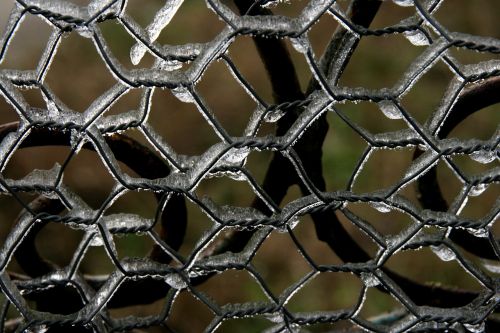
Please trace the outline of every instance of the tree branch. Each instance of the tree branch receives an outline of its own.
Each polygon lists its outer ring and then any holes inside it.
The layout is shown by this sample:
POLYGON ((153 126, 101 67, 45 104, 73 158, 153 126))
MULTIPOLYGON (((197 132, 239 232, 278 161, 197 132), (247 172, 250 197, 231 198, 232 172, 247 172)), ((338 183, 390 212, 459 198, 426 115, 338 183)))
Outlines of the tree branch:
MULTIPOLYGON (((469 116, 482 109, 495 104, 500 103, 500 77, 493 77, 478 83, 463 91, 459 96, 457 101, 451 109, 438 134, 438 138, 442 139, 447 137, 455 127, 463 121, 469 116)), ((417 188, 418 193, 417 197, 424 208, 436 211, 448 211, 448 204, 442 194, 437 177, 437 167, 433 167, 421 177, 418 179, 417 188)), ((495 260, 499 259, 492 247, 487 238, 479 238, 462 229, 452 229, 448 237, 469 252, 486 259, 495 260)), ((424 151, 417 149, 414 155, 414 159, 421 155, 424 151)))

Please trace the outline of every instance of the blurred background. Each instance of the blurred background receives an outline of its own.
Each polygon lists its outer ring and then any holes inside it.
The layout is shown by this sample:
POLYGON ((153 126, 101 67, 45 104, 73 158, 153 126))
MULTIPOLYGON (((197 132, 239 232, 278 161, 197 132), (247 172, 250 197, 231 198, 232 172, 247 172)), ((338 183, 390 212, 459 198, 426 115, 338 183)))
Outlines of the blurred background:
MULTIPOLYGON (((72 32, 66 34, 49 69, 45 82, 70 109, 81 112, 116 82, 97 52, 91 40, 72 32)), ((363 37, 339 82, 340 86, 378 88, 393 86, 425 47, 413 45, 401 34, 382 37, 363 37)), ((167 89, 155 89, 149 123, 179 154, 198 155, 220 140, 193 104, 181 102, 167 89)), ((256 105, 235 79, 222 61, 213 61, 196 87, 221 124, 233 137, 241 135, 256 105)), ((260 249, 252 262, 276 296, 312 270, 286 233, 273 232, 260 249)), ((428 248, 394 254, 385 266, 420 283, 435 283, 474 290, 482 286, 455 261, 444 262, 428 248)), ((323 147, 324 176, 329 191, 344 189, 367 143, 332 112, 328 114, 330 128, 323 147)), ((291 311, 334 310, 353 306, 358 300, 363 281, 350 273, 321 273, 293 297, 286 307, 291 311)), ((493 0, 450 0, 445 2, 434 16, 448 29, 476 35, 500 38, 498 19, 500 2, 493 0)), ((161 44, 179 44, 210 41, 226 26, 203 1, 186 0, 157 40, 161 44)), ((96 210, 102 205, 116 182, 95 153, 82 150, 70 163, 64 176, 64 183, 96 210)), ((0 69, 34 69, 46 45, 52 27, 39 17, 28 14, 15 35, 0 69)), ((411 162, 414 149, 378 150, 370 158, 354 186, 354 191, 359 193, 383 188, 395 184, 402 176, 411 162)), ((402 101, 407 111, 422 125, 437 107, 454 75, 447 66, 439 62, 415 84, 402 101)), ((230 270, 195 288, 220 304, 267 300, 259 286, 247 272, 230 270)), ((270 82, 250 36, 238 36, 229 48, 228 55, 264 100, 273 104, 270 82)), ((20 179, 35 169, 51 169, 57 161, 61 165, 70 150, 67 146, 18 149, 3 172, 5 178, 20 179)), ((47 226, 37 237, 37 246, 42 255, 60 266, 67 265, 83 233, 56 223, 47 226)), ((214 316, 206 306, 186 291, 175 300, 167 325, 177 332, 198 332, 208 325, 214 316)), ((225 177, 204 179, 196 191, 200 197, 206 195, 219 204, 249 207, 255 195, 248 184, 225 177)), ((337 105, 352 120, 373 134, 407 128, 405 121, 387 119, 374 102, 348 103, 337 105)), ((115 21, 98 24, 115 57, 127 68, 149 68, 155 59, 148 53, 137 66, 131 64, 129 54, 135 40, 115 21)), ((449 137, 490 139, 500 122, 500 106, 496 105, 471 115, 452 132, 449 137)), ((347 207, 371 223, 384 235, 396 234, 413 222, 407 215, 396 211, 381 213, 368 204, 356 203, 347 207)), ((318 241, 311 219, 305 216, 294 230, 302 245, 317 264, 334 264, 342 262, 326 245, 318 241)), ((142 191, 128 193, 113 204, 106 214, 125 212, 153 218, 158 204, 152 193, 142 191)), ((212 223, 195 204, 188 202, 188 233, 179 253, 187 257, 201 235, 212 223)), ((470 197, 460 216, 479 220, 491 210, 500 192, 499 184, 492 184, 480 196, 470 197)), ((399 301, 371 287, 361 312, 361 317, 370 318, 402 307, 399 301)), ((338 24, 332 16, 326 14, 307 32, 317 57, 321 55, 338 24)), ((120 257, 145 257, 154 243, 147 236, 133 235, 115 238, 120 257)), ((160 0, 129 0, 125 11, 144 28, 166 1, 160 0)), ((108 274, 116 270, 102 247, 91 247, 80 268, 85 274, 108 274)), ((401 7, 385 0, 371 27, 378 28, 392 25, 416 13, 414 7, 401 7)), ((21 210, 20 206, 11 196, 1 195, 0 200, 0 244, 4 242, 21 210)), ((438 180, 445 198, 451 203, 464 186, 442 161, 438 166, 438 180)), ((220 332, 259 332, 273 324, 265 318, 228 320, 220 328, 220 332)), ((251 152, 246 168, 262 183, 272 152, 251 152)), ((138 108, 141 89, 133 89, 119 100, 106 114, 118 114, 138 108)), ((482 165, 466 155, 451 158, 469 176, 497 166, 499 160, 482 165)), ((143 316, 158 313, 165 301, 159 301, 150 305, 111 310, 112 317, 120 317, 131 314, 143 316)), ((450 52, 462 65, 499 58, 495 55, 453 48, 450 52)), ((302 54, 296 52, 286 40, 304 91, 311 78, 311 72, 302 54)), ((368 253, 375 255, 377 248, 373 241, 339 214, 342 223, 368 253)), ((277 14, 293 17, 298 15, 307 2, 303 0, 292 0, 277 4, 271 9, 277 14)), ((39 89, 18 89, 32 107, 47 108, 39 89)), ((0 96, 0 123, 7 123, 18 119, 12 107, 0 96)), ((4 28, 15 1, 0 1, 0 31, 4 28)), ((281 206, 302 196, 297 187, 291 187, 281 206)), ((416 204, 415 182, 400 192, 416 204)), ((143 135, 134 129, 123 133, 150 147, 143 135)), ((319 325, 308 328, 313 332, 347 326, 343 322, 333 325, 319 325)), ((259 136, 274 132, 273 124, 267 124, 260 130, 259 136)), ((463 251, 463 256, 481 265, 481 259, 463 251)), ((13 258, 8 270, 22 272, 13 258)), ((25 194, 21 197, 28 203, 37 196, 25 194)), ((85 5, 90 1, 71 0, 74 4, 85 5)), ((349 1, 341 0, 338 4, 345 9, 349 1)), ((236 11, 231 1, 224 2, 236 11)), ((124 164, 120 167, 133 174, 124 164)), ((163 332, 160 327, 150 332, 163 332)))

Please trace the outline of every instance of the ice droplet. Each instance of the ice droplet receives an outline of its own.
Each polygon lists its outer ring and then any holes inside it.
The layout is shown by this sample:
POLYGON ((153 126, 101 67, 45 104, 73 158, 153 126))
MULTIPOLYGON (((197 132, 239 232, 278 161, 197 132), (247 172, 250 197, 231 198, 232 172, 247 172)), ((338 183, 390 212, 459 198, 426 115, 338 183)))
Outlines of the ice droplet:
POLYGON ((269 313, 264 315, 265 318, 270 321, 276 323, 281 323, 284 321, 283 316, 281 312, 276 312, 272 313, 269 313))
POLYGON ((56 105, 52 100, 47 99, 46 102, 48 113, 51 118, 55 118, 59 116, 59 110, 56 105))
POLYGON ((41 193, 43 194, 43 196, 47 198, 55 200, 59 199, 59 195, 55 192, 51 191, 45 191, 41 193))
POLYGON ((102 246, 104 245, 104 242, 100 233, 98 232, 96 233, 95 233, 92 239, 89 244, 89 246, 95 246, 93 247, 102 246))
POLYGON ((75 129, 71 129, 70 134, 70 142, 71 146, 75 149, 76 152, 78 152, 83 144, 84 144, 84 140, 80 140, 82 139, 82 133, 79 131, 75 129))
POLYGON ((158 62, 157 67, 162 70, 169 71, 173 71, 182 68, 183 63, 179 61, 175 60, 162 60, 158 62))
POLYGON ((429 45, 429 41, 426 36, 422 31, 418 30, 414 30, 410 31, 407 31, 403 33, 404 35, 413 45, 418 46, 422 46, 429 45))
POLYGON ((287 224, 289 225, 290 229, 294 229, 298 224, 300 220, 298 217, 294 217, 290 219, 287 224))
POLYGON ((484 151, 480 150, 482 151, 477 151, 470 154, 471 159, 480 163, 485 164, 493 162, 495 159, 496 155, 495 151, 484 151))
POLYGON ((85 27, 81 26, 83 27, 78 27, 75 29, 78 34, 82 37, 86 38, 90 38, 89 39, 93 37, 93 32, 87 27, 85 27))
POLYGON ((450 249, 447 247, 443 245, 438 245, 440 246, 431 246, 431 249, 441 260, 446 261, 450 261, 455 259, 456 257, 455 253, 450 249))
POLYGON ((181 101, 187 103, 192 103, 195 101, 193 96, 189 90, 189 89, 183 86, 179 86, 171 90, 174 96, 178 98, 181 101))
POLYGON ((309 50, 310 46, 307 38, 304 37, 306 36, 299 36, 301 37, 294 38, 290 38, 291 43, 294 48, 297 52, 305 54, 309 50))
POLYGON ((400 110, 392 101, 388 100, 383 100, 379 102, 378 101, 378 105, 386 117, 390 119, 399 119, 403 118, 403 115, 400 110))
POLYGON ((277 4, 282 2, 287 3, 286 1, 270 0, 263 0, 260 5, 261 7, 268 8, 272 8, 277 5, 277 4))
POLYGON ((374 287, 380 284, 380 281, 377 276, 376 276, 372 273, 368 273, 362 272, 361 274, 361 278, 366 287, 374 287))
POLYGON ((64 281, 67 277, 67 276, 66 272, 60 270, 55 272, 49 277, 53 280, 60 281, 64 281))
MULTIPOLYGON (((93 16, 97 14, 98 12, 103 10, 104 8, 108 6, 113 2, 116 4, 118 2, 111 0, 92 0, 87 6, 87 11, 89 16, 93 16)), ((101 15, 102 15, 109 12, 114 10, 113 7, 117 8, 113 4, 112 6, 107 8, 101 15)), ((120 2, 119 0, 118 3, 120 2)))
POLYGON ((91 16, 92 16, 100 10, 101 10, 102 5, 102 1, 100 0, 92 0, 87 6, 87 11, 90 17, 91 16))
POLYGON ((144 53, 142 49, 140 44, 137 44, 133 46, 130 51, 130 55, 131 63, 134 65, 138 65, 142 58, 144 53))
POLYGON ((297 224, 299 223, 300 219, 296 216, 294 216, 287 220, 285 224, 281 224, 277 227, 276 231, 280 233, 284 233, 289 231, 288 230, 287 226, 291 227, 290 228, 290 229, 294 229, 297 224))
POLYGON ((272 123, 277 121, 284 116, 285 112, 282 112, 284 111, 277 109, 279 110, 275 110, 267 112, 264 116, 264 120, 267 122, 268 122, 272 123))
POLYGON ((236 181, 246 181, 247 179, 247 177, 241 172, 225 172, 224 175, 225 176, 236 181))
POLYGON ((382 213, 387 213, 391 211, 391 207, 386 204, 382 202, 371 202, 370 205, 377 210, 382 213))
POLYGON ((393 2, 397 5, 404 7, 414 6, 413 5, 413 0, 393 0, 393 2))
POLYGON ((500 265, 496 264, 497 263, 492 263, 488 261, 484 261, 483 263, 483 267, 487 269, 489 271, 493 273, 500 274, 500 265))
POLYGON ((483 238, 487 238, 489 234, 488 230, 485 228, 473 229, 475 228, 468 228, 467 230, 468 232, 476 237, 483 238))
POLYGON ((478 196, 482 194, 486 189, 488 186, 489 185, 485 183, 481 183, 472 187, 469 192, 469 196, 478 196))
POLYGON ((166 283, 170 285, 173 288, 179 290, 185 289, 187 286, 187 285, 183 278, 178 274, 173 273, 166 276, 165 279, 166 283))
POLYGON ((419 144, 418 146, 418 150, 419 149, 423 151, 427 151, 429 148, 427 145, 423 144, 419 144))
POLYGON ((42 324, 31 328, 26 331, 26 332, 31 333, 43 333, 48 331, 48 327, 47 326, 42 324))
POLYGON ((478 324, 463 324, 464 326, 469 332, 474 333, 480 333, 485 332, 485 323, 484 321, 478 324))
POLYGON ((231 150, 226 153, 224 157, 221 161, 225 164, 238 164, 242 162, 246 159, 250 152, 250 148, 232 148, 231 150))

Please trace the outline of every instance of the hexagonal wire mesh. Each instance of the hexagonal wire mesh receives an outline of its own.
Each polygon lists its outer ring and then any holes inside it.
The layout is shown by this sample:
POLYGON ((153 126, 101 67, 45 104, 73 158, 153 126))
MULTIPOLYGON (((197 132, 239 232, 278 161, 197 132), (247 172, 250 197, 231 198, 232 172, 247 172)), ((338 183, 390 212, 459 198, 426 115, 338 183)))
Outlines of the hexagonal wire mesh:
POLYGON ((328 331, 421 332, 428 331, 467 332, 497 331, 499 248, 494 226, 500 207, 498 196, 500 127, 492 106, 500 101, 500 43, 495 15, 500 9, 494 1, 463 2, 436 0, 351 1, 319 0, 285 3, 270 1, 155 1, 95 0, 89 1, 17 0, 0 4, 5 21, 0 50, 0 89, 2 96, 1 137, 2 245, 1 249, 2 331, 101 332, 115 331, 324 332, 328 331), (455 32, 469 27, 473 33, 455 32))

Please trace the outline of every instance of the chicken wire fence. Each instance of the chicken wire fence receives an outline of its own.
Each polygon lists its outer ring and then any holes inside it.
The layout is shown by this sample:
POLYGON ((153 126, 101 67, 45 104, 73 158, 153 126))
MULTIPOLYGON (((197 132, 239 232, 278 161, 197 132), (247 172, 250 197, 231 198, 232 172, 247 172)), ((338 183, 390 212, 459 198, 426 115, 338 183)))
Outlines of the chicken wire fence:
MULTIPOLYGON (((1 194, 12 197, 23 209, 15 221, 2 221, 10 228, 2 242, 0 255, 2 302, 0 325, 2 331, 59 332, 145 331, 154 326, 159 333, 177 331, 170 320, 181 294, 188 293, 211 313, 205 332, 223 330, 226 321, 247 320, 245 331, 288 332, 330 331, 419 332, 493 332, 499 327, 495 312, 499 302, 498 277, 500 250, 493 228, 500 209, 499 198, 481 203, 487 210, 481 218, 469 218, 461 214, 469 199, 499 186, 499 126, 489 139, 448 137, 470 115, 500 101, 500 63, 496 57, 500 50, 500 39, 450 31, 435 15, 444 0, 394 0, 389 5, 408 7, 410 14, 395 24, 378 29, 369 26, 384 2, 372 0, 337 1, 313 0, 305 3, 296 17, 273 15, 273 1, 236 0, 232 3, 214 0, 199 4, 217 15, 225 27, 209 42, 164 45, 156 40, 184 2, 180 0, 165 1, 145 29, 127 12, 127 0, 94 0, 78 4, 60 0, 15 0, 1 37, 0 62, 9 55, 9 47, 26 17, 37 16, 52 29, 35 69, 0 68, 0 93, 16 112, 19 121, 1 124, 1 194), (82 112, 78 112, 65 105, 44 80, 65 36, 75 33, 90 41, 116 82, 82 112), (342 75, 360 42, 369 35, 382 43, 389 36, 401 36, 422 50, 394 85, 376 89, 342 85, 342 75), (179 155, 150 120, 153 96, 157 88, 170 91, 180 102, 194 106, 218 137, 218 141, 199 155, 179 155), (199 92, 198 83, 210 65, 216 61, 223 62, 255 105, 242 134, 232 136, 199 92), (327 114, 331 114, 366 143, 344 188, 327 189, 324 175, 336 172, 337 165, 324 167, 321 154, 328 131, 327 114), (478 288, 459 288, 423 282, 390 269, 385 264, 400 252, 430 249, 443 261, 433 269, 442 271, 452 261, 473 278, 478 288), (298 252, 306 263, 308 272, 279 292, 274 291, 252 260, 275 232, 288 236, 292 245, 287 252, 298 252), (289 307, 295 296, 318 277, 343 272, 363 282, 351 306, 317 311, 296 311, 289 307), (99 209, 94 209, 64 181, 65 168, 84 149, 95 152, 116 183, 99 209), (368 191, 356 191, 356 183, 368 159, 381 150, 408 149, 413 155, 402 171, 395 183, 368 191), (402 98, 437 65, 445 65, 452 75, 438 105, 423 122, 405 106, 402 98), (251 276, 264 296, 264 300, 220 303, 197 287, 230 270, 251 276), (244 76, 227 49, 244 36, 252 37, 267 72, 274 98, 271 105, 244 76), (83 235, 66 266, 57 265, 43 256, 34 240, 51 223, 81 231, 83 235), (49 169, 36 169, 17 179, 5 176, 11 158, 21 149, 46 146, 69 146, 69 156, 49 169), (256 198, 246 207, 220 204, 195 192, 200 183, 216 176, 248 183, 256 198), (115 56, 100 28, 110 20, 132 36, 135 44, 130 48, 130 62, 136 66, 146 54, 154 59, 147 68, 130 68, 115 56), (378 107, 377 122, 401 121, 405 128, 373 134, 340 108, 341 104, 364 102, 378 107), (158 201, 154 219, 137 214, 107 212, 114 202, 129 192, 152 192, 158 201), (394 234, 385 234, 351 207, 355 203, 367 204, 383 214, 396 212, 411 222, 394 234), (194 204, 212 222, 186 255, 179 251, 189 231, 186 203, 194 204), (139 233, 154 243, 147 257, 133 258, 119 256, 115 236, 139 233), (80 266, 89 248, 102 247, 115 268, 107 276, 83 274, 80 266), (322 55, 315 54, 309 35, 314 24, 327 15, 339 23, 322 55), (314 227, 314 239, 343 262, 318 263, 301 241, 299 225, 307 223, 314 227), (366 318, 360 314, 369 290, 377 290, 399 304, 386 315, 366 318), (261 182, 246 166, 249 154, 272 151, 272 159, 261 182), (437 164, 449 169, 460 184, 454 196, 446 198, 438 184, 437 164), (115 317, 111 309, 147 304, 163 300, 156 314, 115 317), (108 115, 115 102, 132 90, 140 90, 140 106, 135 110, 108 115), (290 50, 302 56, 313 76, 305 92, 300 88, 290 50), (453 50, 471 50, 491 58, 466 64, 454 57, 453 50), (21 92, 27 89, 39 89, 46 107, 33 107, 21 92), (483 167, 471 175, 456 162, 456 156, 465 156, 483 167), (351 230, 362 233, 377 249, 370 254, 351 230), (291 185, 298 185, 302 194, 281 205, 291 185), (140 132, 150 145, 144 145, 127 135, 132 129, 140 132), (262 135, 259 128, 274 123, 276 132, 262 135), (409 189, 417 193, 413 201, 408 194, 409 189), (252 323, 253 319, 267 323, 261 326, 252 323), (124 165, 135 172, 134 176, 124 170, 124 165), (26 200, 26 193, 39 195, 26 200), (11 269, 13 261, 20 269, 11 269)), ((342 285, 332 284, 313 297, 338 297, 342 285)), ((186 309, 182 320, 195 322, 199 312, 186 309)), ((271 267, 271 275, 283 274, 271 267)))

